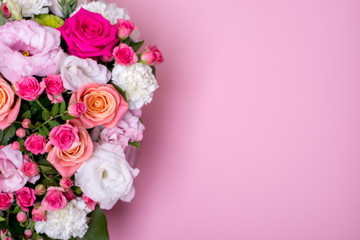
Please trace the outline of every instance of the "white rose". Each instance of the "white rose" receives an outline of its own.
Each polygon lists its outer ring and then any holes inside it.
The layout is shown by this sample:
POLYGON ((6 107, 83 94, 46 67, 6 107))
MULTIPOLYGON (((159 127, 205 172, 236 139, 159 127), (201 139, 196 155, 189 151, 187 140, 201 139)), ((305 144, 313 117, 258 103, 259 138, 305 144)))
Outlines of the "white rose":
POLYGON ((103 85, 107 84, 111 77, 111 73, 104 65, 98 64, 95 60, 89 59, 85 59, 79 58, 75 56, 68 56, 63 59, 59 58, 58 61, 64 61, 61 63, 57 63, 58 66, 60 66, 60 72, 62 77, 63 83, 65 88, 72 91, 78 91, 83 85, 91 83, 97 83, 103 85))
POLYGON ((112 72, 112 79, 113 83, 125 91, 128 103, 129 109, 140 109, 144 105, 149 103, 152 101, 153 93, 158 87, 158 85, 154 75, 152 74, 152 70, 150 66, 141 63, 137 63, 127 67, 116 64, 112 72))
POLYGON ((75 174, 75 185, 80 187, 83 192, 86 196, 99 203, 99 206, 103 209, 110 210, 120 198, 123 201, 130 202, 133 198, 135 194, 135 190, 133 183, 134 178, 139 174, 139 170, 131 168, 125 158, 124 152, 117 148, 115 152, 116 145, 104 143, 106 144, 96 144, 94 149, 93 156, 85 162, 82 165, 75 174))

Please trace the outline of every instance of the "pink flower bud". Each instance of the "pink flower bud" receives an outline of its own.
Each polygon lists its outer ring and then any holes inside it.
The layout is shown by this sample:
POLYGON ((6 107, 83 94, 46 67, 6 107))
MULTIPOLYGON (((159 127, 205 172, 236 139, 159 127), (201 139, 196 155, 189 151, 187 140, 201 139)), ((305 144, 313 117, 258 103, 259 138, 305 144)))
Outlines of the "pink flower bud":
POLYGON ((75 195, 72 189, 67 189, 69 190, 64 193, 64 194, 67 200, 70 201, 74 199, 75 199, 76 196, 75 195))
POLYGON ((141 61, 148 65, 155 65, 164 62, 164 59, 160 50, 155 46, 148 45, 146 50, 145 51, 141 56, 141 61))
POLYGON ((24 128, 20 128, 16 130, 16 135, 21 138, 25 137, 26 133, 26 130, 24 128))
POLYGON ((12 148, 12 149, 16 150, 16 151, 20 149, 20 143, 18 141, 14 141, 11 146, 12 148))
POLYGON ((36 186, 35 190, 35 194, 39 196, 40 196, 46 193, 46 187, 44 185, 40 184, 36 186))
POLYGON ((22 171, 24 174, 25 175, 29 177, 34 177, 39 174, 38 165, 34 162, 26 162, 28 163, 24 163, 22 167, 22 171))
POLYGON ((115 59, 116 63, 122 66, 129 66, 137 62, 138 62, 138 58, 136 54, 131 47, 126 44, 122 43, 121 44, 113 49, 113 55, 115 59))
POLYGON ((117 36, 122 39, 125 39, 130 36, 130 35, 136 28, 134 24, 131 20, 118 19, 117 22, 117 24, 115 25, 118 29, 117 36))
POLYGON ((84 196, 84 193, 82 197, 87 207, 92 210, 96 210, 95 209, 97 202, 94 201, 85 195, 84 196))
POLYGON ((87 109, 85 103, 81 102, 77 102, 73 104, 69 107, 69 114, 73 115, 77 117, 78 117, 82 114, 86 112, 87 109))
POLYGON ((5 2, 3 4, 3 14, 5 18, 7 18, 11 17, 11 14, 5 2))
POLYGON ((30 158, 28 154, 24 154, 23 157, 26 161, 30 161, 30 158))
POLYGON ((21 211, 21 212, 18 213, 16 217, 18 221, 18 222, 22 223, 26 221, 27 219, 27 214, 26 213, 21 211))
POLYGON ((30 128, 27 126, 32 123, 31 122, 29 119, 25 118, 22 122, 22 127, 26 129, 30 128))
POLYGON ((33 233, 32 232, 30 229, 26 229, 24 232, 25 237, 27 238, 31 238, 33 233))
POLYGON ((60 186, 64 188, 64 189, 68 189, 71 188, 72 184, 72 181, 68 178, 62 178, 60 181, 60 186))

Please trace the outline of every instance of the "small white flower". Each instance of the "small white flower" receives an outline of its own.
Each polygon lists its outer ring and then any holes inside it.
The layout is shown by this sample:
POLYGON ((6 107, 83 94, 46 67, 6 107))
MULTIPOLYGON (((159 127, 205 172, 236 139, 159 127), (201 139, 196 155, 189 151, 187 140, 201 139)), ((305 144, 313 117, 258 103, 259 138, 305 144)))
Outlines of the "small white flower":
POLYGON ((47 211, 47 221, 40 222, 36 222, 35 229, 37 233, 44 233, 48 236, 55 239, 67 240, 72 237, 77 238, 77 237, 82 238, 88 230, 87 220, 88 222, 87 215, 90 211, 86 206, 84 202, 81 198, 77 198, 68 203, 66 207, 63 209, 55 211, 47 211))
POLYGON ((153 93, 158 87, 158 85, 154 75, 152 74, 152 70, 150 66, 141 63, 137 63, 127 67, 116 64, 112 72, 112 82, 126 92, 127 102, 128 100, 129 109, 140 109, 144 105, 148 104, 152 101, 153 93))
MULTIPOLYGON (((49 0, 11 0, 14 2, 20 7, 22 14, 23 17, 34 17, 34 15, 43 14, 45 14, 49 12, 49 11, 48 7, 52 5, 51 1, 49 0)), ((11 9, 10 12, 12 12, 11 9)))
POLYGON ((75 56, 68 56, 64 58, 57 58, 57 65, 61 66, 60 71, 63 80, 64 88, 73 91, 78 91, 83 85, 91 83, 96 83, 104 85, 109 81, 111 77, 111 73, 104 65, 100 64, 93 60, 89 58, 85 59, 79 58, 75 56))

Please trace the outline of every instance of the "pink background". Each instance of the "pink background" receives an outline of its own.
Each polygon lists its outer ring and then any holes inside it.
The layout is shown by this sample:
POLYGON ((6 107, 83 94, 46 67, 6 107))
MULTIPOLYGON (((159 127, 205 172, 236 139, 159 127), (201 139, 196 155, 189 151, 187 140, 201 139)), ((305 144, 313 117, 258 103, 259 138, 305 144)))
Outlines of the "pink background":
POLYGON ((142 172, 136 181, 137 196, 131 204, 120 203, 108 214, 111 240, 223 240, 360 240, 360 234, 360 64, 360 1, 356 0, 251 0, 148 0, 119 0, 120 6, 127 8, 147 43, 157 44, 166 57, 166 63, 158 68, 158 79, 160 86, 151 105, 144 109, 144 120, 147 128, 138 165, 142 172))

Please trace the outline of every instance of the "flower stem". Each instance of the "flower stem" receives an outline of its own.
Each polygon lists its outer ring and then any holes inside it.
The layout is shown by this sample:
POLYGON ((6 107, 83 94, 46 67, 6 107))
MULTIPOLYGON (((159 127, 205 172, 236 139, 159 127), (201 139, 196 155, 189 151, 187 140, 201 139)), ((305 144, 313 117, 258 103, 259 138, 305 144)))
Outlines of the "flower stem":
POLYGON ((36 98, 36 102, 43 110, 47 110, 41 103, 38 98, 37 100, 36 98))

